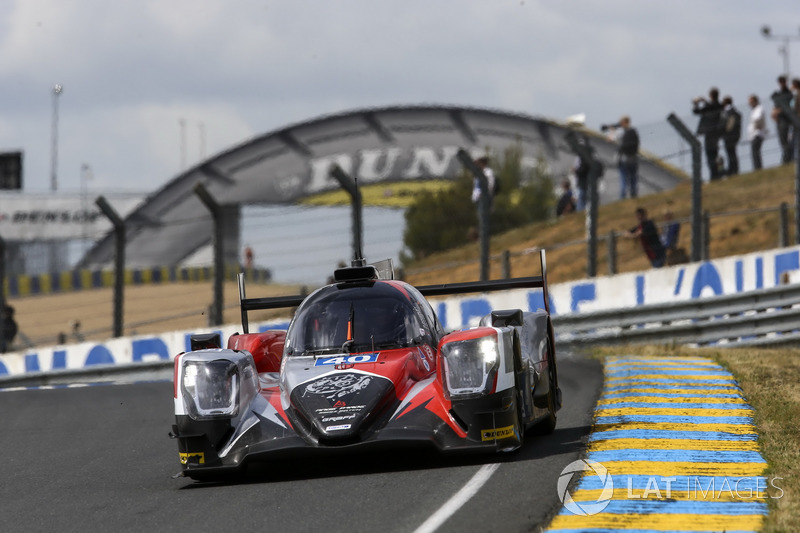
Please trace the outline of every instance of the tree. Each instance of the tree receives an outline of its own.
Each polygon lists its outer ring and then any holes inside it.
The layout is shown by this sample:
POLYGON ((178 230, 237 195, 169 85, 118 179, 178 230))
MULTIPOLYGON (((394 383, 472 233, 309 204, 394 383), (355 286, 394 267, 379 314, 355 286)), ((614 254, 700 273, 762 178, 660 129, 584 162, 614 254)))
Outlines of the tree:
MULTIPOLYGON (((411 253, 411 260, 424 258, 428 255, 468 243, 477 237, 477 209, 471 198, 473 178, 465 169, 456 178, 451 186, 438 192, 422 193, 406 211, 405 218, 404 244, 411 253)), ((523 153, 519 144, 508 147, 492 167, 500 184, 500 191, 493 200, 490 224, 492 233, 497 234, 536 221, 546 220, 552 216, 555 203, 555 193, 552 180, 543 157, 538 157, 534 168, 524 168, 523 163, 523 153)))

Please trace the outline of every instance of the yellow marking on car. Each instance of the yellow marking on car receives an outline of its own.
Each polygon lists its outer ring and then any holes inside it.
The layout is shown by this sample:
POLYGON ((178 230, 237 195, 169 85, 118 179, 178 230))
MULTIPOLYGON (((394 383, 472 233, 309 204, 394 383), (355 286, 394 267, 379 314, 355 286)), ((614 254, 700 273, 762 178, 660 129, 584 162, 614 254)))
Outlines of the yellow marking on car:
POLYGON ((502 439, 512 437, 514 436, 514 426, 512 425, 507 427, 499 428, 487 429, 481 430, 481 440, 486 441, 502 439))

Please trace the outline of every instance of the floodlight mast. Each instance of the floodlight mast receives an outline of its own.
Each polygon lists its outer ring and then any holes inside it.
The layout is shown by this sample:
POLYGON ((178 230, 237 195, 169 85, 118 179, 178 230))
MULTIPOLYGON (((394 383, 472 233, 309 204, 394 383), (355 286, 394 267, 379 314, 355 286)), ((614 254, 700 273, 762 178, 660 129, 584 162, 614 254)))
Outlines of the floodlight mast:
POLYGON ((51 191, 55 192, 57 189, 57 177, 58 155, 58 107, 59 97, 63 90, 63 86, 60 84, 54 84, 52 91, 53 96, 52 105, 52 115, 51 138, 52 145, 51 148, 51 191))
POLYGON ((790 67, 790 42, 794 40, 800 40, 800 29, 797 35, 779 35, 773 34, 770 25, 763 25, 761 28, 761 33, 763 37, 769 40, 777 40, 782 41, 783 45, 779 46, 778 52, 783 56, 784 69, 783 71, 787 78, 791 78, 790 67))

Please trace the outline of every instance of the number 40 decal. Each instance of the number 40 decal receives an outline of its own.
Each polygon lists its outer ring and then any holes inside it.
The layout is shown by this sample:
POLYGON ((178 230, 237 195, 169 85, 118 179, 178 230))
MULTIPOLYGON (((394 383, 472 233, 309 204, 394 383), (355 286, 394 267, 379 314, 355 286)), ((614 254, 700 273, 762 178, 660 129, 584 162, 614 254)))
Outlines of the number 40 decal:
POLYGON ((369 354, 364 354, 332 357, 316 359, 315 366, 324 366, 329 365, 333 366, 350 364, 369 363, 376 362, 378 358, 378 353, 373 353, 369 354))

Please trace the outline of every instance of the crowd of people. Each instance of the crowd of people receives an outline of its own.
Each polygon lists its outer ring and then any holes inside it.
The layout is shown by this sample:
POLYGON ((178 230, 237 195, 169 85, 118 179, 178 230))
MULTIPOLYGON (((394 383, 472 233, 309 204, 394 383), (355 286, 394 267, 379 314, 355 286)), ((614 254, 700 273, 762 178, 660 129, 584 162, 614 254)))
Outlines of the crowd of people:
MULTIPOLYGON (((736 149, 741 137, 742 127, 742 114, 735 106, 732 96, 726 96, 720 100, 719 91, 715 86, 709 90, 708 97, 698 97, 693 100, 692 112, 700 117, 696 134, 703 137, 705 155, 711 181, 739 173, 739 164, 736 149), (725 159, 719 154, 720 140, 724 146, 725 159)), ((777 78, 778 88, 770 95, 773 103, 770 115, 775 124, 778 139, 781 149, 781 163, 791 163, 795 158, 795 148, 800 131, 795 131, 789 112, 800 116, 800 78, 793 79, 790 86, 788 78, 782 75, 777 78)), ((757 95, 751 94, 748 98, 750 113, 747 128, 747 139, 750 144, 753 170, 764 168, 761 150, 764 140, 769 133, 768 121, 762 103, 757 95)))
MULTIPOLYGON (((703 137, 703 148, 711 181, 738 174, 740 169, 737 147, 742 138, 743 115, 735 105, 733 97, 729 95, 720 98, 720 91, 713 86, 706 97, 698 97, 692 100, 692 112, 699 117, 696 135, 703 137)), ((773 103, 769 116, 774 123, 781 150, 781 163, 790 163, 800 156, 794 152, 800 144, 800 128, 793 128, 793 120, 786 110, 800 117, 800 77, 788 80, 787 76, 778 76, 778 88, 770 95, 773 103)), ((620 199, 638 197, 639 134, 626 114, 615 124, 601 126, 601 130, 608 133, 608 137, 617 144, 616 166, 619 172, 620 199)), ((658 226, 648 218, 646 210, 640 207, 635 211, 639 223, 626 234, 631 237, 638 237, 652 266, 659 267, 669 263, 669 256, 678 257, 677 241, 681 225, 674 220, 671 211, 664 214, 663 235, 659 234, 658 226)), ((580 154, 571 168, 576 190, 574 194, 570 179, 563 179, 556 209, 557 217, 585 209, 588 177, 590 166, 580 154)), ((763 169, 762 146, 769 133, 769 122, 764 106, 756 94, 750 94, 747 101, 750 109, 746 130, 746 138, 750 148, 753 170, 763 169)), ((584 135, 578 140, 589 143, 584 135)))

